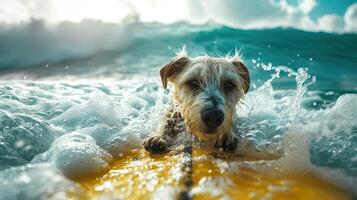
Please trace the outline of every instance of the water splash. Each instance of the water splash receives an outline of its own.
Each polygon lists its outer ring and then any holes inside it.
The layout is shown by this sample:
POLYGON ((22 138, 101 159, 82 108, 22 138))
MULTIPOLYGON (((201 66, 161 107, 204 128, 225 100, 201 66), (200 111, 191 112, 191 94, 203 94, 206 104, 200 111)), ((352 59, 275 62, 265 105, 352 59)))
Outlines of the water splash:
MULTIPOLYGON (((82 82, 72 83, 64 81, 59 83, 51 82, 0 82, 0 115, 2 124, 0 134, 0 165, 2 169, 12 169, 16 166, 26 164, 34 171, 41 170, 40 164, 47 163, 71 177, 76 170, 81 171, 83 166, 76 161, 84 159, 82 163, 91 163, 81 172, 85 174, 105 171, 113 158, 118 157, 124 153, 126 149, 135 148, 140 148, 142 139, 154 131, 169 101, 170 94, 160 89, 158 79, 144 81, 139 75, 135 78, 114 82, 95 83, 82 82), (31 147, 32 155, 26 153, 27 144, 31 147)), ((260 64, 265 72, 272 72, 271 77, 255 90, 251 91, 246 97, 244 106, 237 111, 238 116, 236 130, 251 143, 258 153, 264 152, 273 153, 283 147, 285 152, 284 157, 274 162, 265 162, 261 169, 280 172, 288 169, 297 172, 309 170, 326 177, 332 174, 346 188, 353 190, 353 185, 357 182, 354 176, 355 164, 354 147, 355 121, 356 117, 353 111, 357 97, 353 95, 342 95, 333 107, 318 111, 306 109, 302 104, 308 92, 308 88, 317 79, 309 75, 306 69, 301 68, 296 71, 286 66, 277 66, 260 64), (278 90, 274 88, 274 82, 283 78, 292 79, 296 82, 296 90, 278 90), (324 138, 321 134, 329 133, 330 137, 324 138), (324 170, 317 166, 322 166, 330 170, 324 170), (341 169, 338 174, 332 170, 341 169), (342 158, 347 161, 341 163, 342 158)), ((11 186, 15 184, 6 175, 8 171, 3 171, 3 175, 11 186)), ((26 178, 21 181, 26 182, 26 178)))

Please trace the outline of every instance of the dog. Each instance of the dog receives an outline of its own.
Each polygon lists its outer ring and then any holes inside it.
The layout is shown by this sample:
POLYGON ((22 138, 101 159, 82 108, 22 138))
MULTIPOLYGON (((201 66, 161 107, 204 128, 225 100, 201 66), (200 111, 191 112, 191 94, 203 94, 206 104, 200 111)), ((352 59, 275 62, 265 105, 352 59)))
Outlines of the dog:
POLYGON ((169 84, 173 84, 172 101, 172 105, 161 123, 157 132, 152 136, 144 140, 143 145, 146 150, 152 153, 164 153, 169 151, 173 139, 181 131, 186 131, 192 134, 201 141, 214 141, 216 148, 226 151, 233 151, 237 146, 238 138, 233 132, 233 123, 236 112, 236 105, 240 103, 250 87, 250 75, 248 69, 236 52, 234 57, 217 57, 203 56, 192 58, 188 57, 186 52, 182 52, 174 57, 171 61, 160 69, 160 74, 164 90, 169 84))

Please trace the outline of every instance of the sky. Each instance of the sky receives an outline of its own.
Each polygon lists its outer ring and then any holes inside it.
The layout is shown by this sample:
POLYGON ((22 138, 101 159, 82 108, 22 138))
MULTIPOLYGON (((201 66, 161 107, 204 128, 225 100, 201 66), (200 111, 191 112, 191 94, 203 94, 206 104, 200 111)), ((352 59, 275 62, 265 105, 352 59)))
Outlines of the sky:
POLYGON ((42 19, 51 24, 55 24, 62 21, 80 22, 84 19, 93 19, 100 20, 104 22, 119 23, 125 19, 130 18, 134 18, 144 22, 174 23, 178 21, 186 21, 193 24, 211 22, 244 29, 253 29, 281 27, 291 27, 309 31, 321 31, 339 33, 357 33, 357 0, 182 0, 178 1, 160 0, 0 0, 0 24, 15 24, 27 22, 33 18, 42 19))
POLYGON ((345 13, 348 7, 354 3, 356 3, 357 1, 357 0, 319 0, 315 8, 311 11, 310 15, 313 19, 317 19, 317 18, 327 14, 334 14, 342 17, 345 13))

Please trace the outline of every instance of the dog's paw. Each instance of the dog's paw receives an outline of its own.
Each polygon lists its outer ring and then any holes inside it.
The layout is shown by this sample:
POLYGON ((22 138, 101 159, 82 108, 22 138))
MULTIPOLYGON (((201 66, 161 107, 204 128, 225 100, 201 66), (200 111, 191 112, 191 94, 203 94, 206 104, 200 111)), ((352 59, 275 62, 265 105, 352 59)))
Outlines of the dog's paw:
POLYGON ((232 151, 236 149, 238 143, 238 139, 234 136, 230 134, 224 134, 226 135, 222 135, 217 141, 215 145, 216 148, 218 149, 222 148, 225 151, 232 151))
POLYGON ((152 136, 154 137, 150 137, 144 140, 143 145, 146 150, 152 153, 158 154, 160 153, 164 153, 168 151, 169 151, 167 143, 165 140, 158 136, 152 136))

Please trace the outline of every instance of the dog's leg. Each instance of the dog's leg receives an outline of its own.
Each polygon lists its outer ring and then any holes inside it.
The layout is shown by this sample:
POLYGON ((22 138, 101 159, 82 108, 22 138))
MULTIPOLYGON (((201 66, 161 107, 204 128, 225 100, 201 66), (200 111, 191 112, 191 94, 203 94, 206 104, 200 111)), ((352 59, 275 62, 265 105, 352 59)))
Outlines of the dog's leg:
POLYGON ((173 141, 179 132, 182 131, 183 120, 179 112, 174 110, 175 109, 170 109, 166 116, 165 117, 159 129, 155 135, 148 138, 144 140, 143 145, 146 150, 152 153, 163 153, 168 152, 173 141))
POLYGON ((219 149, 221 148, 225 151, 232 151, 236 149, 238 142, 238 140, 236 136, 232 133, 227 133, 229 134, 224 134, 219 137, 215 145, 215 147, 219 149))

